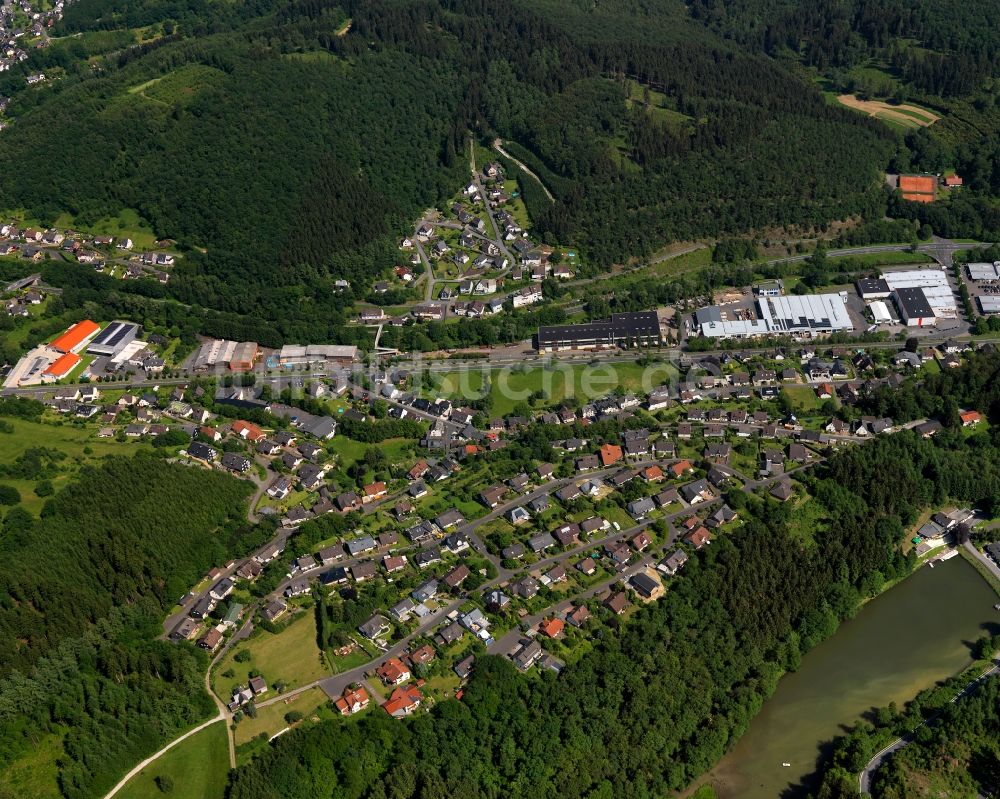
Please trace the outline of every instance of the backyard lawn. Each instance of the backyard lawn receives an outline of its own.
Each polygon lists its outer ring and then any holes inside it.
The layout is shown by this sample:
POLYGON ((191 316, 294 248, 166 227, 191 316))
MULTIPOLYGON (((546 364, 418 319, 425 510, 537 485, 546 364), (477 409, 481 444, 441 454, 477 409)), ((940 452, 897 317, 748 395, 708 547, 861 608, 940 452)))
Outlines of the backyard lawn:
POLYGON ((140 772, 116 795, 117 799, 143 799, 162 794, 156 782, 158 776, 172 781, 172 790, 167 794, 174 799, 223 799, 228 777, 228 747, 224 722, 220 721, 207 727, 171 749, 140 772))
POLYGON ((283 681, 289 689, 296 688, 330 674, 316 642, 316 632, 314 616, 310 609, 298 614, 276 634, 257 629, 248 640, 233 646, 213 672, 213 686, 217 694, 224 699, 228 699, 235 684, 247 684, 250 671, 256 671, 265 679, 271 692, 276 681, 283 681), (242 651, 250 651, 250 660, 238 662, 235 656, 242 651), (233 676, 224 676, 230 669, 234 672, 233 676))

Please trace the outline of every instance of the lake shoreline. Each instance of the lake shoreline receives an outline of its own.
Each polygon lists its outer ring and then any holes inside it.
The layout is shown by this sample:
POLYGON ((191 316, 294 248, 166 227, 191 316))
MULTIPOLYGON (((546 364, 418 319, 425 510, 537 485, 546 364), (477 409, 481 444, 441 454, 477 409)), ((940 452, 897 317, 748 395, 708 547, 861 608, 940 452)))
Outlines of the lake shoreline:
POLYGON ((964 558, 951 558, 925 570, 922 564, 860 604, 856 614, 839 625, 837 631, 804 655, 799 670, 783 673, 773 694, 767 699, 746 730, 717 763, 676 797, 707 797, 706 785, 721 799, 759 799, 806 794, 823 760, 823 753, 847 725, 857 722, 866 710, 893 702, 903 703, 919 691, 965 670, 972 662, 966 639, 975 640, 984 625, 995 621, 995 588, 964 558), (782 768, 781 762, 793 762, 792 768, 782 768))

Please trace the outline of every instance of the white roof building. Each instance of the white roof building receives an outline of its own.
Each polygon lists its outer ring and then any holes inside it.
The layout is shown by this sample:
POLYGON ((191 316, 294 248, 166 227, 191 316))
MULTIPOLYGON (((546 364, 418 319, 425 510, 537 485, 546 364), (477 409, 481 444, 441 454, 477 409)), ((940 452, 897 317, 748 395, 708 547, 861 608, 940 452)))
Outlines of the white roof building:
POLYGON ((872 315, 873 321, 877 324, 888 324, 892 322, 892 317, 887 305, 884 301, 878 300, 869 304, 868 308, 872 315))

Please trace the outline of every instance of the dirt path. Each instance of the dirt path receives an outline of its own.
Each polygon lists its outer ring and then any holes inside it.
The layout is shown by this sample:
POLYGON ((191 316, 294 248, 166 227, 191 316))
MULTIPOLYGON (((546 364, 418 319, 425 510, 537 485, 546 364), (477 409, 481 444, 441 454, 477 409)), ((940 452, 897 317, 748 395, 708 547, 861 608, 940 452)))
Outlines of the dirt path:
POLYGON ((550 202, 555 202, 555 198, 538 175, 521 161, 513 156, 503 149, 502 144, 502 140, 498 139, 493 142, 493 147, 496 151, 516 164, 527 174, 535 179, 539 183, 550 202))

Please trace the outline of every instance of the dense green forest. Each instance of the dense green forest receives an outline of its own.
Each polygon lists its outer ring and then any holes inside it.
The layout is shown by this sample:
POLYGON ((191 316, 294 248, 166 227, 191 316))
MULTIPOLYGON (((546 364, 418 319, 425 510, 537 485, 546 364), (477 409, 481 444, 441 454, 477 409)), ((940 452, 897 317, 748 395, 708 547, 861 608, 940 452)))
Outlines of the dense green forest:
MULTIPOLYGON (((362 297, 372 276, 394 263, 396 238, 421 209, 452 194, 467 170, 466 138, 500 135, 542 175, 559 200, 552 205, 525 186, 542 237, 576 246, 594 268, 652 252, 666 240, 737 233, 782 224, 818 224, 856 214, 880 214, 885 202, 878 175, 893 153, 893 135, 877 123, 826 103, 813 87, 763 54, 748 54, 691 21, 680 2, 652 6, 627 0, 589 11, 572 3, 465 0, 335 3, 330 0, 108 3, 85 1, 68 6, 61 32, 84 32, 88 39, 35 53, 23 69, 49 69, 54 79, 37 91, 24 89, 21 70, 0 80, 0 90, 11 94, 16 136, 0 136, 0 158, 19 165, 0 189, 0 207, 22 208, 46 223, 67 212, 82 227, 130 208, 186 250, 168 287, 135 284, 120 290, 189 302, 209 332, 240 331, 275 340, 286 320, 320 321, 331 341, 343 336, 344 307, 352 298, 332 292, 332 277, 347 277, 362 297), (142 23, 171 31, 155 41, 120 50, 112 32, 142 23), (664 94, 663 108, 628 107, 626 75, 664 94)), ((64 272, 59 285, 78 282, 64 272)))
MULTIPOLYGON (((643 608, 621 628, 613 618, 596 634, 594 650, 560 674, 525 681, 504 659, 481 657, 462 700, 440 703, 431 713, 400 724, 380 714, 367 715, 356 724, 329 722, 282 736, 259 759, 235 772, 229 794, 236 799, 311 797, 317 784, 336 797, 536 796, 540 794, 587 797, 653 797, 682 788, 719 758, 731 742, 743 732, 784 671, 797 668, 800 657, 856 611, 861 600, 913 566, 897 547, 923 508, 949 499, 986 504, 1000 496, 1000 449, 995 428, 970 438, 948 429, 931 441, 907 431, 840 452, 806 479, 809 493, 829 520, 809 544, 788 534, 789 508, 749 496, 740 506, 749 520, 736 536, 723 536, 692 560, 661 601, 643 608), (331 752, 351 752, 351 757, 330 758, 331 752)), ((998 384, 988 376, 1000 366, 1000 357, 992 354, 941 386, 946 404, 961 399, 996 417, 998 384)))
MULTIPOLYGON (((7 510, 0 528, 0 678, 0 726, 5 731, 0 746, 0 769, 14 764, 45 739, 62 739, 57 780, 66 797, 90 797, 102 794, 122 772, 177 733, 209 713, 213 707, 201 684, 206 662, 196 649, 158 641, 164 613, 210 568, 255 542, 246 536, 245 505, 249 485, 226 476, 170 464, 159 458, 140 454, 132 458, 111 458, 96 468, 84 469, 78 480, 50 499, 37 520, 18 507, 7 510)), ((30 404, 5 401, 4 413, 30 415, 30 404)))
MULTIPOLYGON (((903 736, 910 736, 910 742, 877 770, 872 783, 872 798, 877 799, 904 799, 913 795, 966 796, 988 795, 989 788, 1000 781, 1000 681, 995 676, 982 683, 956 703, 951 700, 982 670, 977 667, 920 693, 901 710, 894 705, 875 709, 834 743, 822 773, 822 780, 815 795, 819 799, 852 799, 857 796, 857 777, 873 755, 889 742, 903 736)), ((976 657, 990 657, 1000 644, 1000 635, 982 637, 974 646, 976 657)))

